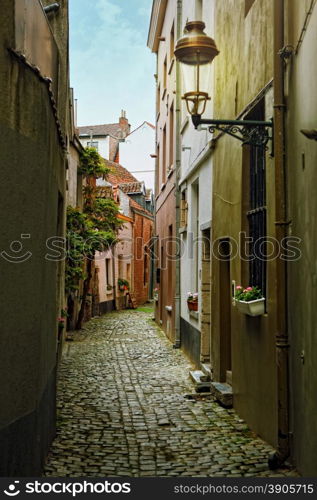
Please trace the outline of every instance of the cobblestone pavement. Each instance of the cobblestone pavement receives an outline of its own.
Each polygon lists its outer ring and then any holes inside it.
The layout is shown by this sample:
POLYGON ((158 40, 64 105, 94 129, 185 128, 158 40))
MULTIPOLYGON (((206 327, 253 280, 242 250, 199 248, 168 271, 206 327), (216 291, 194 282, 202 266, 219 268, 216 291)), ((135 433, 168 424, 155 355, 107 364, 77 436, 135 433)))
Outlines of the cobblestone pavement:
POLYGON ((98 477, 143 476, 289 476, 297 474, 288 467, 273 473, 267 469, 267 459, 272 449, 249 431, 233 410, 225 410, 209 398, 188 399, 183 397, 195 391, 188 374, 191 366, 180 350, 175 350, 151 319, 152 314, 136 311, 126 311, 118 313, 112 313, 91 321, 76 336, 74 341, 67 344, 60 371, 58 394, 58 409, 57 436, 52 446, 46 468, 45 476, 75 477, 86 476, 98 477))

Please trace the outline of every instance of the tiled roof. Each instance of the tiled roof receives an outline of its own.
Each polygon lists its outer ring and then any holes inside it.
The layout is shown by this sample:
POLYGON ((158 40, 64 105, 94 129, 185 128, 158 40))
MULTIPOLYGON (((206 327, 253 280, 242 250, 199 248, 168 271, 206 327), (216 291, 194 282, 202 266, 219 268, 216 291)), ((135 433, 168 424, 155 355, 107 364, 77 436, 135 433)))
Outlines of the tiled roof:
POLYGON ((128 183, 123 183, 119 184, 120 189, 125 193, 128 194, 144 193, 144 182, 132 182, 128 183))
POLYGON ((109 174, 107 175, 107 179, 111 184, 115 185, 119 185, 129 183, 138 183, 138 181, 129 171, 119 164, 108 160, 104 159, 105 166, 109 168, 110 170, 109 174))
POLYGON ((91 132, 94 137, 97 136, 106 136, 110 134, 116 137, 120 136, 120 133, 122 133, 119 123, 115 123, 113 124, 95 125, 78 127, 78 132, 79 136, 88 135, 90 138, 91 132))
POLYGON ((154 217, 152 213, 145 209, 134 200, 132 199, 130 199, 130 204, 131 208, 135 208, 136 209, 140 212, 141 212, 150 217, 153 219, 154 217))

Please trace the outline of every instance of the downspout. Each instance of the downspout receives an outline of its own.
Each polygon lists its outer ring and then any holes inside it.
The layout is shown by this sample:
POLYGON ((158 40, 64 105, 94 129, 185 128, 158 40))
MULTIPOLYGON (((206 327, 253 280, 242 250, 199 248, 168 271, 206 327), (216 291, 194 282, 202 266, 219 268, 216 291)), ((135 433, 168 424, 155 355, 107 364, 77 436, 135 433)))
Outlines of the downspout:
MULTIPOLYGON (((286 109, 284 91, 284 60, 278 53, 284 46, 284 0, 273 0, 274 22, 274 144, 275 166, 275 190, 276 218, 275 222, 277 242, 281 245, 282 240, 287 236, 287 214, 285 156, 285 113, 286 109)), ((277 378, 278 437, 277 451, 269 459, 269 467, 273 470, 278 468, 290 456, 289 429, 289 349, 287 315, 287 262, 277 258, 276 265, 277 313, 276 348, 277 378)))
MULTIPOLYGON (((180 348, 181 344, 180 325, 181 303, 180 277, 181 275, 181 257, 180 253, 181 247, 178 243, 180 224, 180 205, 181 201, 179 181, 180 179, 181 157, 181 141, 180 137, 181 119, 181 82, 180 63, 176 59, 176 130, 176 154, 175 163, 176 167, 175 178, 175 193, 176 215, 175 232, 176 230, 176 260, 175 264, 176 268, 175 270, 176 274, 175 279, 175 298, 174 302, 175 306, 175 339, 174 348, 180 348)), ((176 27, 177 41, 182 35, 182 0, 177 0, 177 29, 176 27)))
MULTIPOLYGON (((158 146, 158 127, 157 122, 158 104, 156 104, 156 114, 155 121, 156 125, 155 132, 155 153, 156 157, 155 162, 155 168, 154 191, 154 209, 153 238, 152 247, 153 255, 152 259, 153 271, 153 285, 158 286, 157 279, 157 273, 159 258, 158 247, 157 240, 158 242, 157 231, 157 205, 156 198, 158 194, 158 183, 157 181, 159 165, 159 157, 157 156, 158 146)), ((154 301, 154 307, 153 318, 159 325, 159 319, 160 303, 162 299, 160 292, 159 294, 159 302, 154 301)), ((155 85, 155 89, 157 93, 158 81, 158 51, 156 54, 156 64, 155 85)))

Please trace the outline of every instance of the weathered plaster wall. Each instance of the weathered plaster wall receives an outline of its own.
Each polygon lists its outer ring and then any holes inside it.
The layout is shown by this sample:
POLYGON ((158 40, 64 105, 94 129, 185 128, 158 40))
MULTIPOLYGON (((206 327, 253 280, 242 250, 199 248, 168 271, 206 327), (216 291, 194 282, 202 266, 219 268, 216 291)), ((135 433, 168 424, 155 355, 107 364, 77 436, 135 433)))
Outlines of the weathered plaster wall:
MULTIPOLYGON (((288 149, 287 156, 288 198, 290 226, 290 235, 301 239, 301 256, 298 261, 290 262, 288 269, 289 328, 291 351, 290 369, 291 377, 293 419, 291 429, 293 433, 293 452, 296 465, 303 475, 313 477, 317 475, 317 444, 316 421, 317 406, 316 391, 317 381, 316 366, 317 348, 316 329, 317 273, 316 261, 317 233, 316 223, 317 203, 315 191, 317 183, 317 144, 300 133, 301 129, 316 129, 317 104, 316 87, 317 63, 316 57, 317 37, 317 6, 314 10, 298 52, 288 61, 286 78, 288 107, 287 116, 287 139, 288 149), (304 361, 300 358, 304 352, 304 361)), ((288 1, 289 11, 288 42, 296 48, 308 9, 311 2, 298 2, 288 1)))
MULTIPOLYGON (((181 315, 183 319, 182 326, 182 343, 186 343, 186 350, 188 354, 192 346, 192 358, 199 366, 200 355, 196 356, 199 345, 204 349, 204 360, 209 357, 210 330, 208 326, 201 331, 203 293, 205 305, 206 300, 210 302, 209 293, 202 292, 202 228, 211 223, 212 213, 212 159, 210 147, 211 135, 207 129, 198 131, 194 128, 184 100, 182 100, 181 124, 181 131, 176 131, 181 137, 182 150, 180 174, 180 185, 182 190, 186 189, 188 206, 188 221, 187 234, 183 233, 182 239, 184 252, 181 262, 181 315), (194 318, 189 312, 187 301, 187 295, 189 291, 194 292, 199 292, 199 316, 194 318), (198 214, 196 208, 196 202, 193 196, 193 190, 192 186, 197 183, 199 188, 199 201, 198 214), (199 224, 197 236, 197 254, 192 247, 192 235, 196 234, 197 220, 199 224), (187 342, 186 335, 190 335, 193 339, 187 342), (195 277, 197 271, 198 277, 197 284, 195 277), (200 343, 200 336, 205 337, 200 343), (199 343, 195 341, 198 335, 199 343), (185 322, 189 323, 185 328, 185 322)), ((210 36, 214 36, 214 0, 203 1, 201 13, 198 8, 198 3, 192 0, 183 3, 182 16, 182 31, 187 21, 200 18, 206 23, 205 33, 210 36)), ((213 115, 213 102, 214 93, 213 70, 211 70, 211 76, 208 91, 212 98, 207 104, 205 115, 209 117, 213 115)), ((184 86, 182 81, 182 94, 184 93, 184 86)))
MULTIPOLYGON (((62 302, 61 298, 63 266, 55 261, 44 258, 49 253, 56 258, 56 252, 48 251, 46 244, 48 238, 64 234, 65 157, 61 147, 46 84, 38 79, 37 75, 10 55, 7 49, 15 46, 14 35, 14 1, 4 0, 2 8, 6 15, 0 17, 0 133, 3 141, 0 150, 0 163, 1 207, 0 213, 1 235, 1 251, 5 251, 13 257, 24 257, 24 262, 15 263, 1 255, 1 283, 0 298, 2 322, 0 328, 1 353, 0 358, 0 398, 3 403, 0 410, 0 476, 40 475, 42 462, 54 433, 55 419, 55 381, 57 346, 57 318, 62 302), (21 241, 22 248, 17 244, 10 250, 11 241, 21 241), (27 239, 20 235, 31 235, 27 239)), ((66 101, 61 97, 58 107, 66 109, 66 101)), ((66 55, 62 51, 61 64, 67 66, 66 55)))
MULTIPOLYGON (((215 39, 220 53, 215 60, 215 103, 214 114, 215 118, 234 119, 249 105, 272 78, 273 47, 272 22, 272 2, 268 0, 256 0, 245 18, 244 0, 216 0, 215 39)), ((240 415, 246 420, 250 427, 272 444, 276 442, 277 430, 275 344, 275 262, 269 262, 267 272, 267 315, 253 319, 239 313, 235 307, 231 309, 232 370, 234 405, 240 415)), ((219 238, 228 238, 232 241, 239 242, 239 232, 246 229, 245 202, 249 195, 242 176, 243 161, 241 143, 237 140, 224 135, 217 142, 213 156, 214 166, 213 193, 213 242, 219 238)), ((220 345, 221 337, 219 312, 221 280, 219 262, 214 256, 212 264, 213 279, 212 296, 212 346, 215 378, 220 377, 220 345)), ((274 237, 274 174, 272 161, 267 154, 267 234, 274 237)), ((243 265, 238 255, 230 261, 230 280, 236 280, 237 284, 248 285, 248 265, 243 265)), ((266 95, 266 119, 273 115, 271 90, 266 95)))

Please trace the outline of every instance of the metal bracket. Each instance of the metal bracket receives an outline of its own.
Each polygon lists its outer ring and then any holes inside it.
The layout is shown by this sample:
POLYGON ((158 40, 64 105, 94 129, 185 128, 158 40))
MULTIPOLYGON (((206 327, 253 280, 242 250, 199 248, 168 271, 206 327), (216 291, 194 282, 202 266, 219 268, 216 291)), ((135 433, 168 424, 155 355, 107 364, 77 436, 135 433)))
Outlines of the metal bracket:
POLYGON ((202 119, 200 115, 193 115, 192 120, 196 129, 200 125, 208 125, 211 133, 215 132, 215 130, 225 133, 241 141, 243 145, 247 144, 268 150, 267 144, 270 140, 272 141, 273 137, 273 120, 269 121, 243 120, 216 120, 202 119), (269 130, 272 130, 270 135, 269 130))

